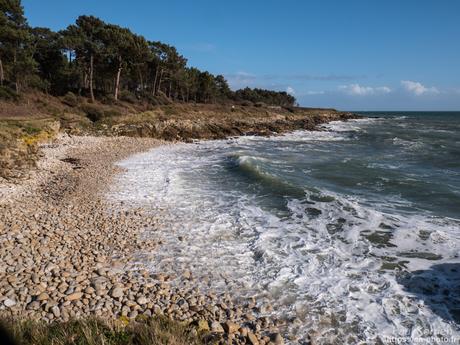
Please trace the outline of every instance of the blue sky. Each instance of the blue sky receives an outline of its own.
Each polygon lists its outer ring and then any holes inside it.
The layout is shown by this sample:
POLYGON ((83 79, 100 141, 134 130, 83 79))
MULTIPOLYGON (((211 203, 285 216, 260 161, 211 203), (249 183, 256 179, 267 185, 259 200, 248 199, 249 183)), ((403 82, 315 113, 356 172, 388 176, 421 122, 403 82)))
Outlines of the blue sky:
POLYGON ((349 110, 460 110, 460 0, 319 0, 315 1, 287 0, 234 0, 230 1, 208 0, 183 1, 175 0, 162 1, 142 0, 121 1, 105 0, 83 0, 73 1, 51 0, 23 0, 26 14, 32 26, 46 26, 56 30, 63 29, 82 14, 95 15, 106 21, 127 27, 151 40, 159 40, 173 45, 189 59, 189 65, 225 75, 233 89, 248 86, 283 90, 293 93, 302 106, 333 107, 349 110))

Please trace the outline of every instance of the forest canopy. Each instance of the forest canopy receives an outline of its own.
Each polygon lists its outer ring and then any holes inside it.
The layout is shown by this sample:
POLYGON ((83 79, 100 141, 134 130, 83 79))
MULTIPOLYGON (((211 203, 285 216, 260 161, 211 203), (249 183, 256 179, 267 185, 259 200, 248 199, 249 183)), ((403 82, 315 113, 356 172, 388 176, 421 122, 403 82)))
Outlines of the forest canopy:
POLYGON ((231 90, 224 76, 210 73, 187 65, 187 59, 179 53, 175 47, 158 41, 152 41, 125 28, 105 22, 93 16, 81 16, 64 30, 55 32, 47 28, 29 26, 20 0, 0 0, 0 86, 4 91, 20 93, 34 88, 56 96, 61 96, 70 92, 93 99, 107 99, 133 101, 142 100, 157 104, 159 100, 166 98, 175 102, 219 103, 226 102, 249 102, 280 106, 293 106, 296 101, 293 96, 285 92, 246 88, 235 91, 231 90))

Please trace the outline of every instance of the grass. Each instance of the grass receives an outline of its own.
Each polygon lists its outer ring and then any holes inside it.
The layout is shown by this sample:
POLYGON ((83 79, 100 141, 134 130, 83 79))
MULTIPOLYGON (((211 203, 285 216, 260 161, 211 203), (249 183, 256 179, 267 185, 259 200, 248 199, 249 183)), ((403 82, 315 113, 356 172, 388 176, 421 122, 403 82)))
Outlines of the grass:
POLYGON ((11 319, 0 321, 1 328, 0 337, 5 341, 9 336, 11 345, 97 345, 101 344, 108 345, 197 345, 204 344, 197 335, 193 335, 193 328, 163 317, 154 317, 135 322, 107 321, 92 319, 78 320, 61 323, 46 324, 38 321, 19 321, 11 319))
POLYGON ((56 130, 54 128, 52 119, 36 119, 32 120, 0 120, 0 137, 3 143, 19 141, 27 145, 33 145, 39 142, 45 141, 51 138, 56 134, 56 130))
POLYGON ((0 120, 0 177, 5 178, 10 178, 21 175, 20 170, 26 170, 34 166, 39 144, 51 140, 57 133, 59 129, 58 123, 52 119, 38 119, 16 120, 0 120))

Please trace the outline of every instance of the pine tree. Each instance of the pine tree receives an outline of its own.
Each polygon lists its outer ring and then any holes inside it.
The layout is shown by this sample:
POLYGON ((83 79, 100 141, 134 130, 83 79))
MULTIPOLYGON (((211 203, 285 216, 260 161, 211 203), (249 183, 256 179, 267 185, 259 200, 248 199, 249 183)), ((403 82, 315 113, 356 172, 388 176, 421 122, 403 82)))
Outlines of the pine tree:
POLYGON ((20 92, 21 86, 36 72, 36 63, 33 57, 32 39, 20 0, 0 0, 0 82, 2 86, 8 80, 15 85, 16 92, 20 92))

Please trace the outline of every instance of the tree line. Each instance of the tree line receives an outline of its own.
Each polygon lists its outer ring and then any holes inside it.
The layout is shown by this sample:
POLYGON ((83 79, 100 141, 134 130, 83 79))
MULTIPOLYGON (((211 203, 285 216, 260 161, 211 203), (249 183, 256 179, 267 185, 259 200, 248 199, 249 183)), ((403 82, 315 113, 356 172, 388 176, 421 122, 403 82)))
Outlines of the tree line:
POLYGON ((60 96, 70 92, 89 97, 93 100, 110 97, 117 101, 120 97, 148 100, 152 102, 165 97, 171 101, 184 102, 215 103, 233 101, 261 102, 272 105, 293 106, 296 98, 284 92, 247 88, 235 91, 231 90, 224 76, 212 74, 187 65, 187 59, 179 53, 175 47, 158 41, 151 41, 125 28, 105 22, 93 16, 81 16, 64 30, 55 32, 47 28, 33 28, 29 26, 20 0, 0 0, 0 87, 13 89, 18 94, 28 89, 38 89, 53 95, 60 96))

